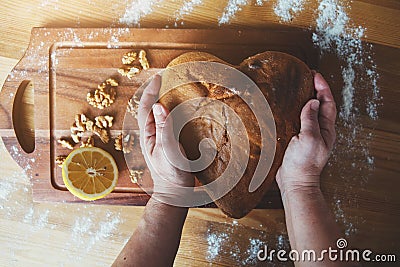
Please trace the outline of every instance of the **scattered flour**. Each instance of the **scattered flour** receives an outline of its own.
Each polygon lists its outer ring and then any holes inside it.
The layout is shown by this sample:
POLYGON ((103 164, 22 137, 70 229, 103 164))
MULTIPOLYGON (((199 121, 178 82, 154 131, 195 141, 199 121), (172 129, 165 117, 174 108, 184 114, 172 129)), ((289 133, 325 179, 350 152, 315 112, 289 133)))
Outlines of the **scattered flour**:
POLYGON ((257 258, 257 254, 264 246, 264 242, 262 241, 258 238, 250 238, 249 241, 249 246, 247 250, 246 251, 246 258, 242 260, 242 265, 244 266, 253 265, 257 264, 258 260, 257 258))
POLYGON ((226 6, 222 15, 219 19, 219 25, 225 24, 229 23, 231 19, 235 16, 237 12, 241 10, 241 7, 248 4, 248 0, 228 0, 227 6, 226 6))
POLYGON ((32 223, 33 219, 34 212, 34 208, 32 205, 28 210, 28 211, 25 215, 23 221, 25 223, 32 223))
MULTIPOLYGON (((257 253, 266 246, 267 246, 269 250, 279 250, 281 249, 289 252, 290 248, 289 241, 287 235, 279 234, 274 237, 272 233, 267 233, 263 231, 259 232, 255 232, 257 236, 248 235, 250 236, 242 236, 243 232, 240 231, 241 226, 237 224, 234 223, 230 224, 226 224, 226 229, 222 232, 218 230, 214 230, 212 224, 207 231, 207 238, 208 248, 206 258, 210 263, 218 263, 222 260, 228 258, 238 266, 258 266, 260 263, 257 257, 257 253), (266 240, 267 240, 271 243, 267 244, 266 240), (249 241, 242 241, 247 239, 249 241)), ((267 259, 267 266, 275 266, 274 262, 270 261, 273 259, 267 259)))
POLYGON ((175 12, 175 20, 178 21, 182 19, 185 15, 189 15, 190 14, 194 11, 195 7, 199 6, 203 4, 203 0, 186 0, 180 8, 180 9, 175 12))
POLYGON ((268 0, 256 0, 256 4, 257 6, 261 6, 265 3, 263 2, 268 0))
POLYGON ((131 26, 136 25, 140 25, 140 20, 144 17, 152 13, 154 7, 160 4, 164 0, 133 0, 129 5, 125 12, 125 13, 122 18, 120 18, 119 22, 123 24, 126 24, 131 26))
POLYGON ((278 0, 278 1, 274 7, 274 11, 277 16, 284 22, 288 22, 292 21, 295 15, 303 10, 304 0, 278 0))
POLYGON ((87 233, 91 227, 92 227, 93 223, 91 218, 87 216, 82 216, 84 217, 76 217, 74 224, 72 228, 72 234, 74 238, 79 238, 83 235, 87 233))
POLYGON ((98 217, 99 212, 93 213, 91 210, 87 211, 85 206, 83 209, 78 208, 77 210, 81 215, 76 217, 74 224, 72 228, 71 238, 67 246, 66 250, 70 251, 71 257, 76 257, 77 254, 80 259, 84 256, 82 252, 88 253, 100 242, 108 242, 110 238, 115 232, 118 228, 123 222, 119 213, 108 211, 103 215, 102 212, 100 217, 105 217, 101 221, 91 219, 94 217, 98 217))
POLYGON ((221 245, 226 241, 228 237, 227 233, 210 233, 210 231, 209 230, 207 237, 208 248, 207 253, 207 260, 210 261, 214 260, 219 254, 219 253, 221 250, 221 245))
POLYGON ((9 196, 13 191, 15 187, 11 182, 5 181, 1 181, 0 186, 0 200, 3 201, 7 201, 9 198, 9 196))
POLYGON ((355 89, 356 77, 356 73, 367 76, 369 84, 362 86, 372 88, 366 104, 366 110, 371 119, 378 119, 378 114, 377 110, 378 104, 376 103, 380 100, 379 89, 377 85, 378 74, 376 72, 376 66, 373 61, 371 56, 368 56, 368 52, 364 49, 361 38, 365 36, 365 29, 361 26, 352 27, 348 17, 344 6, 342 6, 338 0, 322 0, 319 5, 318 10, 318 16, 316 22, 316 31, 313 35, 313 41, 320 48, 322 52, 334 51, 338 57, 346 62, 342 69, 342 74, 344 83, 344 87, 342 91, 343 103, 340 111, 340 115, 345 121, 349 121, 356 110, 354 108, 355 89))
POLYGON ((35 226, 38 230, 42 229, 46 227, 48 227, 48 219, 50 211, 49 210, 45 210, 41 212, 35 224, 35 226))

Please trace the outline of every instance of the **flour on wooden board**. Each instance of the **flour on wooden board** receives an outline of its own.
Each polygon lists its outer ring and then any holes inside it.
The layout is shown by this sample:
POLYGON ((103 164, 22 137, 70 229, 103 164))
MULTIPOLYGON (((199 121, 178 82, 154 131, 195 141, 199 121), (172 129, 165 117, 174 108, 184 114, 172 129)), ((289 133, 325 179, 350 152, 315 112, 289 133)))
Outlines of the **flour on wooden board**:
MULTIPOLYGON (((256 266, 259 262, 256 254, 267 245, 269 249, 282 250, 289 251, 289 241, 287 235, 281 234, 274 236, 270 233, 256 231, 254 236, 250 233, 244 236, 242 230, 243 228, 235 219, 231 224, 227 223, 223 226, 223 230, 214 229, 213 224, 209 227, 206 234, 207 244, 208 245, 207 250, 206 259, 211 263, 217 263, 224 259, 228 258, 232 261, 242 266, 256 266)), ((267 259, 268 266, 275 266, 271 259, 267 259)))
POLYGON ((304 0, 278 0, 275 6, 274 7, 274 13, 279 17, 282 22, 289 22, 293 20, 294 16, 303 10, 304 6, 304 0))
POLYGON ((152 13, 154 7, 162 3, 164 1, 162 0, 133 0, 128 6, 122 18, 120 18, 119 22, 125 24, 133 26, 134 25, 140 25, 140 20, 144 17, 152 13))
POLYGON ((72 227, 71 239, 67 244, 66 250, 72 252, 73 257, 81 257, 88 253, 100 242, 109 242, 111 237, 118 231, 119 225, 123 223, 119 213, 108 211, 103 215, 103 213, 98 211, 84 207, 83 209, 79 209, 79 212, 75 219, 74 224, 72 227), (96 220, 100 217, 104 217, 102 220, 96 220))
POLYGON ((356 90, 355 86, 356 80, 356 74, 366 76, 370 84, 365 85, 371 88, 370 97, 368 98, 366 110, 371 119, 377 119, 378 115, 377 110, 377 103, 380 99, 379 93, 379 89, 377 85, 378 74, 376 72, 376 67, 371 57, 362 44, 361 38, 365 36, 366 29, 361 26, 352 26, 345 9, 337 0, 322 0, 319 5, 318 10, 318 16, 316 20, 316 31, 313 35, 313 42, 320 47, 322 52, 333 51, 337 54, 339 58, 345 61, 345 65, 342 68, 342 74, 344 85, 342 92, 343 103, 340 112, 340 116, 348 122, 356 111, 354 105, 354 101, 356 90))
POLYGON ((194 11, 195 7, 200 6, 203 4, 203 0, 186 0, 183 4, 175 13, 175 19, 176 21, 180 20, 185 16, 190 14, 194 11))
MULTIPOLYGON (((50 209, 44 205, 33 203, 32 198, 31 185, 28 177, 19 171, 11 172, 7 178, 0 180, 0 216, 5 219, 12 220, 16 219, 21 220, 16 224, 24 224, 25 233, 20 235, 23 240, 28 240, 32 235, 41 240, 40 246, 44 249, 50 249, 52 243, 50 239, 51 235, 48 231, 66 226, 53 223, 53 221, 58 221, 72 214, 77 214, 74 223, 71 227, 71 235, 69 240, 66 240, 64 249, 66 257, 60 259, 60 263, 67 264, 82 258, 96 248, 102 243, 105 244, 110 242, 112 236, 118 233, 119 226, 124 223, 119 212, 104 211, 104 208, 99 209, 99 206, 89 205, 56 204, 50 209), (56 208, 64 205, 68 205, 68 214, 62 209, 56 208)), ((13 261, 16 254, 20 254, 19 242, 7 242, 2 249, 8 253, 11 258, 4 259, 6 263, 8 260, 13 261)), ((10 150, 14 157, 18 156, 16 151, 10 150)), ((0 169, 5 168, 4 163, 0 163, 0 169)), ((26 169, 33 168, 28 164, 26 169)), ((34 164, 34 162, 29 160, 30 164, 34 164)))
POLYGON ((225 24, 229 23, 231 19, 235 16, 237 12, 241 10, 241 7, 248 4, 248 0, 228 0, 228 2, 223 12, 223 13, 219 19, 219 25, 225 24))

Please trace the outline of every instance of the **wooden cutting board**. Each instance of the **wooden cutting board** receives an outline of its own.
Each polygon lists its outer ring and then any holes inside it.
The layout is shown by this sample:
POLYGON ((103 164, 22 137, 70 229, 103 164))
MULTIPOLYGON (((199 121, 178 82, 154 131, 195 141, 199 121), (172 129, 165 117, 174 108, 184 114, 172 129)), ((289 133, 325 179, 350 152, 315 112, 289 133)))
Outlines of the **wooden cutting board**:
MULTIPOLYGON (((244 59, 257 53, 272 50, 285 52, 293 55, 304 61, 312 68, 317 68, 318 51, 312 46, 310 33, 303 30, 293 29, 278 30, 274 29, 254 30, 205 30, 106 28, 33 28, 30 44, 24 56, 9 75, 0 93, 0 133, 6 147, 16 162, 25 170, 32 180, 34 201, 69 202, 84 202, 69 193, 63 183, 60 169, 55 163, 55 158, 60 155, 67 155, 69 151, 58 144, 57 140, 70 134, 70 127, 74 121, 75 114, 84 113, 91 118, 100 115, 113 115, 115 122, 110 132, 114 138, 121 132, 127 102, 144 82, 160 69, 165 67, 174 58, 182 53, 195 50, 209 52, 232 64, 238 64, 244 59), (86 102, 86 95, 109 77, 114 77, 119 83, 116 102, 110 107, 104 110, 95 109, 86 102), (144 49, 147 53, 151 68, 142 72, 131 80, 120 76, 117 71, 122 65, 121 58, 127 51, 144 49), (25 86, 29 80, 33 85, 33 89, 25 86)), ((118 183, 113 193, 92 203, 101 204, 145 205, 149 197, 138 185, 131 182, 128 169, 122 153, 115 150, 112 141, 106 145, 96 138, 96 145, 105 149, 113 155, 118 164, 120 175, 118 183)), ((134 168, 145 171, 139 183, 148 184, 151 180, 137 141, 130 155, 134 168)), ((265 197, 258 207, 267 208, 281 208, 281 202, 276 185, 265 197)), ((132 128, 138 129, 136 121, 132 119, 132 128)))

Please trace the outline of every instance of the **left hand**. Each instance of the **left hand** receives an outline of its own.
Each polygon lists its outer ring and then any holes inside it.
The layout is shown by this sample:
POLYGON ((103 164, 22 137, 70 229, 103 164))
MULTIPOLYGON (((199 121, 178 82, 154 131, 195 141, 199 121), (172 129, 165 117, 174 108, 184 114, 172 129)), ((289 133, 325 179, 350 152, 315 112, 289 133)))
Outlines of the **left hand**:
MULTIPOLYGON (((173 155, 181 152, 185 156, 182 147, 175 138, 173 130, 172 118, 168 117, 170 112, 162 105, 156 102, 158 98, 161 85, 161 77, 157 74, 145 89, 140 101, 138 113, 138 122, 140 130, 140 142, 143 155, 150 170, 154 185, 153 194, 162 194, 175 195, 179 187, 194 187, 194 176, 190 173, 179 169, 170 163, 175 159, 168 158, 167 155, 173 155)), ((185 169, 189 169, 189 161, 181 163, 185 165, 185 169)))

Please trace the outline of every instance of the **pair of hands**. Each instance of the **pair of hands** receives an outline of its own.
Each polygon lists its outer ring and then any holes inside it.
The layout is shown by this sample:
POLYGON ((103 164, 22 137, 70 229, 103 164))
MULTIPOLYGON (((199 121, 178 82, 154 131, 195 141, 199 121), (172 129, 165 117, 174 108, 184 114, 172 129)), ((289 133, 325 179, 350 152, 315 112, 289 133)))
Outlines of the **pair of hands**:
MULTIPOLYGON (((310 100, 303 108, 301 114, 301 128, 300 133, 292 138, 286 150, 282 164, 276 175, 276 179, 282 194, 295 190, 306 188, 320 188, 320 175, 327 162, 336 138, 335 128, 336 112, 336 106, 329 86, 320 73, 316 73, 314 77, 314 84, 317 95, 317 99, 310 100)), ((167 157, 164 150, 169 150, 179 148, 184 151, 174 136, 172 121, 168 119, 169 111, 160 104, 156 103, 161 85, 161 77, 157 74, 143 92, 138 111, 138 120, 140 131, 140 141, 143 154, 151 172, 154 184, 154 194, 172 192, 175 186, 192 187, 194 183, 194 176, 173 166, 167 157)))

